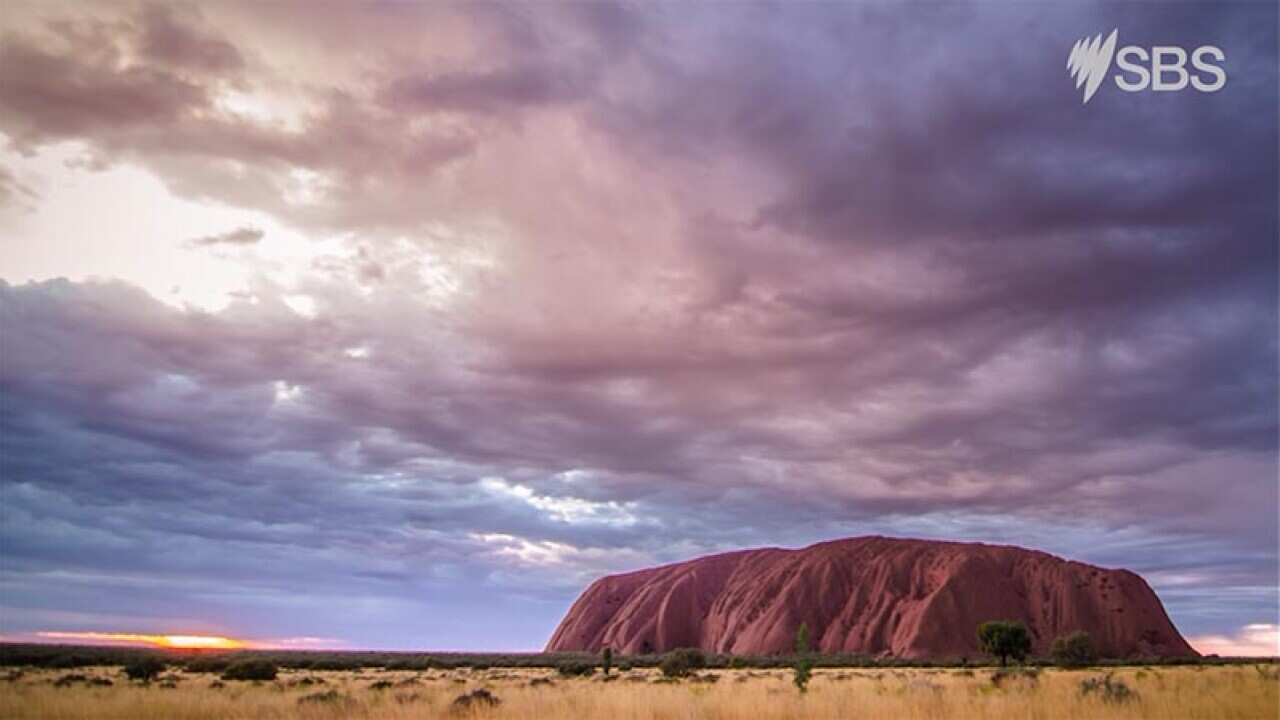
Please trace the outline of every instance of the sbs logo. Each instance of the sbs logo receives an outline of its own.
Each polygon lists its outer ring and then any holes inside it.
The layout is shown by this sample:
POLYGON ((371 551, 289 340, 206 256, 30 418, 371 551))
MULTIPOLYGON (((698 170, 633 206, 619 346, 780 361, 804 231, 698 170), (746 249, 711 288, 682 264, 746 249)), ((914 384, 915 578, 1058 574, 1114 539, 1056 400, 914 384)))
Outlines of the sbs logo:
POLYGON ((1118 29, 1114 29, 1104 40, 1102 34, 1078 40, 1070 51, 1066 66, 1078 89, 1083 87, 1082 104, 1088 102, 1097 91, 1110 70, 1113 56, 1119 72, 1114 77, 1115 85, 1125 92, 1137 92, 1149 89, 1159 92, 1180 91, 1190 86, 1201 92, 1215 92, 1226 86, 1227 74, 1217 63, 1225 62, 1225 53, 1217 46, 1205 45, 1197 48, 1188 55, 1187 49, 1177 46, 1152 46, 1149 51, 1142 47, 1131 45, 1116 51, 1118 29), (1194 74, 1186 69, 1189 58, 1194 74))

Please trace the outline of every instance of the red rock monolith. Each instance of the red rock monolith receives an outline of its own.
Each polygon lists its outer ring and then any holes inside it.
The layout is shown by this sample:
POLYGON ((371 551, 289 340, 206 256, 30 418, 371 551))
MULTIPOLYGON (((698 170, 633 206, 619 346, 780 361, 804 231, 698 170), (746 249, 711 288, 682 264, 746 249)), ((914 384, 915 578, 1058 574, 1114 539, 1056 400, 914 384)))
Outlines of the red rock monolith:
POLYGON ((549 641, 547 651, 599 651, 606 646, 622 654, 658 653, 681 647, 696 647, 711 652, 747 655, 789 652, 800 623, 808 624, 812 645, 820 652, 923 659, 977 658, 976 625, 989 620, 1024 621, 1033 637, 1033 653, 1044 655, 1057 636, 1085 630, 1101 657, 1192 657, 1198 655, 1174 628, 1157 596, 1140 576, 1126 570, 1100 568, 1017 547, 876 537, 861 537, 821 543, 797 550, 769 548, 732 552, 598 579, 578 598, 549 641))

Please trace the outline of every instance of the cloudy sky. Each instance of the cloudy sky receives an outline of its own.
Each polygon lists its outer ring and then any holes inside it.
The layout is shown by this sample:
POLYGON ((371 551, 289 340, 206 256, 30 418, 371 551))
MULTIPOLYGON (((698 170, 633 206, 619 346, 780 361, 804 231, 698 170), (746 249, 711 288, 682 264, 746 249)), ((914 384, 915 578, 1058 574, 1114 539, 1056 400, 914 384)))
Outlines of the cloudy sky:
POLYGON ((205 633, 294 646, 538 650, 576 594, 596 575, 742 546, 787 546, 868 533, 1012 543, 1143 574, 1191 641, 1206 652, 1280 652, 1277 648, 1277 10, 1275 5, 894 4, 242 5, 6 4, 0 31, 0 635, 15 640, 47 633, 205 633), (1109 79, 1086 106, 1064 65, 1075 40, 1117 28, 1120 45, 1220 46, 1229 82, 1220 92, 1123 93, 1109 79))

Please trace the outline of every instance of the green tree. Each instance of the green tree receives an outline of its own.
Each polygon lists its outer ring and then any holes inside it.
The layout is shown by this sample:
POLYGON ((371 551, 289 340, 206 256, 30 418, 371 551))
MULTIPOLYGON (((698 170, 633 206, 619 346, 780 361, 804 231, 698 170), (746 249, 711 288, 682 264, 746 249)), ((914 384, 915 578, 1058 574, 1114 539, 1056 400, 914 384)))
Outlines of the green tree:
POLYGON ((1092 664, 1096 656, 1089 635, 1082 631, 1078 631, 1056 638, 1051 647, 1051 654, 1055 663, 1065 667, 1079 667, 1092 664))
POLYGON ((611 647, 604 647, 602 653, 602 666, 603 672, 607 677, 610 673, 612 668, 613 658, 613 653, 611 647))
POLYGON ((129 678, 133 680, 139 680, 145 682, 149 682, 166 669, 166 664, 158 659, 149 657, 140 659, 124 666, 124 671, 129 678))
POLYGON ((1023 660, 1031 649, 1031 639, 1025 624, 1015 621, 991 621, 978 625, 977 636, 981 649, 988 654, 999 658, 1002 668, 1010 657, 1018 661, 1023 660))
POLYGON ((222 680, 257 681, 268 681, 276 679, 278 670, 275 664, 267 660, 242 660, 232 664, 223 672, 222 680))
POLYGON ((809 631, 806 624, 802 623, 797 632, 794 645, 796 658, 793 668, 793 682, 802 694, 807 692, 807 687, 812 675, 813 662, 810 653, 809 631))
POLYGON ((705 655, 698 649, 692 648, 684 648, 671 651, 664 655, 659 666, 664 676, 674 678, 687 677, 695 670, 703 668, 706 663, 705 655))
POLYGON ((567 661, 561 663, 557 666, 557 670, 562 676, 569 677, 590 676, 594 674, 596 667, 592 664, 587 662, 577 661, 567 661))

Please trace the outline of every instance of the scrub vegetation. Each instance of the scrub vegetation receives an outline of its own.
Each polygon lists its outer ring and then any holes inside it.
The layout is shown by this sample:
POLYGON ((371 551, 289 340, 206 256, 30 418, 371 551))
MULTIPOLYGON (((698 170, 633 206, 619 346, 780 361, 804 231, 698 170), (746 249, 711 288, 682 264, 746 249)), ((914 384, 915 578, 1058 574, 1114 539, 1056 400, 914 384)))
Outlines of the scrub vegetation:
POLYGON ((935 718, 1174 718, 1214 720, 1273 718, 1280 699, 1280 677, 1273 663, 1096 668, 814 668, 805 693, 796 691, 792 669, 699 669, 679 678, 668 677, 655 667, 568 677, 551 668, 505 667, 410 670, 342 670, 284 669, 271 681, 224 682, 214 673, 186 671, 176 664, 154 682, 130 681, 120 666, 93 666, 73 670, 25 667, 0 674, 0 716, 12 720, 207 720, 217 719, 382 720, 465 717, 522 720, 549 718, 626 718, 633 720, 704 718, 711 720, 835 719, 889 720, 935 718))

